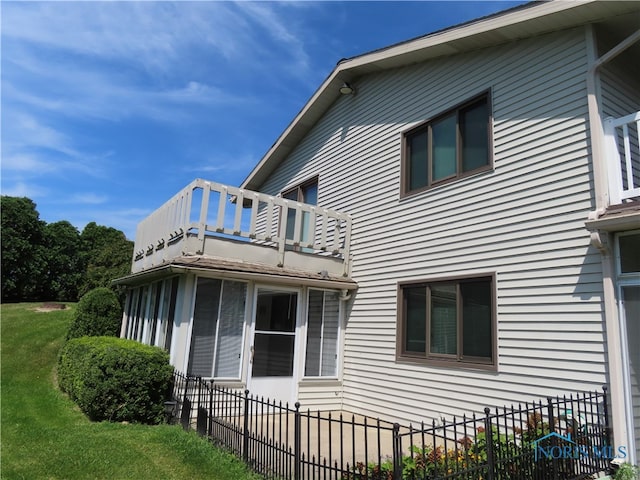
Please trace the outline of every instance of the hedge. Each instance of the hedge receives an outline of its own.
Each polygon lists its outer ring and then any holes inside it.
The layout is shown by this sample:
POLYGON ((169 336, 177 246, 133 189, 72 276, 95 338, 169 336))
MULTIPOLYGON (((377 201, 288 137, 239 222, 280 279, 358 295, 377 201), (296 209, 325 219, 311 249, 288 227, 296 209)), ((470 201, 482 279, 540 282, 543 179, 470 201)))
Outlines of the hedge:
POLYGON ((117 295, 110 289, 105 287, 101 287, 92 290, 85 294, 80 300, 76 309, 74 318, 67 334, 67 339, 76 338, 84 336, 119 336, 122 319, 122 310, 117 295))
POLYGON ((96 421, 108 420, 118 422, 125 421, 139 423, 156 424, 162 422, 164 417, 164 403, 173 372, 167 353, 159 348, 141 344, 131 340, 112 337, 83 337, 69 340, 61 351, 58 368, 58 380, 60 388, 70 396, 90 419, 96 421))

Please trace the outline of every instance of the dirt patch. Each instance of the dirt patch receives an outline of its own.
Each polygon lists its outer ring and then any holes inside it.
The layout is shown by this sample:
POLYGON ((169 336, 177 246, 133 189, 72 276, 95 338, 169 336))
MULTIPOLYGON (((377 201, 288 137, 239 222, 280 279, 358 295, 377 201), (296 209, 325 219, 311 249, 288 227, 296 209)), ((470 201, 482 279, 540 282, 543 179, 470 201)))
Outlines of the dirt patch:
POLYGON ((47 302, 42 305, 42 306, 35 308, 36 311, 41 312, 47 312, 52 311, 63 310, 67 308, 66 304, 51 302, 47 302))

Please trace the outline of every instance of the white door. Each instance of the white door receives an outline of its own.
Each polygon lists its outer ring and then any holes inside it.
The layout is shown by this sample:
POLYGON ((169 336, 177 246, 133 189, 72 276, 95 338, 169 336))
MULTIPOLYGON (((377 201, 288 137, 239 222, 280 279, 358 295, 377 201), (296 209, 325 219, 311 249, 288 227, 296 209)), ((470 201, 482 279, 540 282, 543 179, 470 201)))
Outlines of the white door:
POLYGON ((297 371, 295 363, 296 355, 296 336, 299 314, 299 292, 295 290, 289 290, 262 288, 257 289, 253 336, 251 350, 251 360, 248 387, 252 395, 267 398, 271 400, 286 402, 293 402, 295 395, 295 384, 294 379, 297 371))

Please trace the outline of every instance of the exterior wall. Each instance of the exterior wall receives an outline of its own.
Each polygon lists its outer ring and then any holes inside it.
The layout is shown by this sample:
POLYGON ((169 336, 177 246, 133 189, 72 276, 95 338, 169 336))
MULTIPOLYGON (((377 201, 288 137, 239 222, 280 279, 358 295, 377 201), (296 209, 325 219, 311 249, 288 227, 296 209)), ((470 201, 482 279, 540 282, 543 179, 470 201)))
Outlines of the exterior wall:
POLYGON ((621 69, 613 67, 606 66, 602 69, 601 76, 602 106, 603 118, 610 116, 615 117, 621 117, 640 110, 640 81, 630 76, 626 76, 621 69))
MULTIPOLYGON (((389 71, 372 74, 353 82, 358 94, 340 98, 259 190, 272 195, 319 174, 318 205, 353 215, 352 251, 353 261, 352 277, 360 287, 351 302, 346 331, 343 382, 344 408, 355 412, 411 421, 453 415, 487 406, 528 400, 560 392, 599 388, 607 379, 603 328, 601 264, 599 254, 591 245, 583 223, 594 204, 587 132, 586 51, 582 28, 389 71), (497 277, 498 357, 497 372, 408 364, 396 360, 397 283, 403 281, 494 271, 497 277), (494 170, 443 185, 410 197, 400 198, 401 132, 489 89, 492 97, 494 170)), ((305 401, 315 401, 311 388, 304 395, 305 401)))
MULTIPOLYGON (((178 276, 156 279, 149 283, 139 285, 129 290, 126 307, 123 316, 122 336, 149 344, 156 337, 151 332, 151 327, 157 318, 156 329, 162 329, 167 321, 171 330, 171 341, 166 343, 164 335, 157 337, 156 345, 165 348, 169 351, 171 364, 180 372, 187 373, 189 369, 189 360, 194 322, 198 275, 191 273, 178 276), (170 302, 162 300, 172 296, 169 286, 178 277, 176 300, 172 315, 165 311, 170 302), (160 285, 166 284, 168 288, 157 290, 161 296, 157 309, 153 307, 155 295, 152 300, 151 290, 154 284, 160 285)), ((243 324, 240 373, 238 379, 229 377, 216 379, 218 383, 240 388, 249 388, 252 394, 261 396, 265 393, 253 389, 251 375, 251 347, 254 343, 255 301, 258 290, 264 288, 298 292, 299 312, 296 328, 295 364, 298 368, 294 370, 294 376, 286 381, 297 399, 302 403, 304 409, 323 410, 340 410, 342 406, 342 389, 338 370, 337 375, 323 373, 313 377, 305 377, 305 365, 308 332, 307 318, 311 307, 307 297, 311 288, 293 284, 285 285, 281 283, 272 285, 265 281, 256 282, 226 277, 223 281, 238 281, 246 284, 246 305, 243 316, 236 319, 243 324)), ((343 305, 339 305, 337 322, 336 361, 339 367, 343 349, 344 321, 343 305)), ((331 292, 339 297, 340 291, 327 289, 313 288, 317 292, 331 292)), ((203 320, 216 323, 216 319, 204 317, 203 320)), ((212 273, 209 278, 221 278, 212 273)), ((286 398, 282 400, 291 402, 292 398, 286 398)))

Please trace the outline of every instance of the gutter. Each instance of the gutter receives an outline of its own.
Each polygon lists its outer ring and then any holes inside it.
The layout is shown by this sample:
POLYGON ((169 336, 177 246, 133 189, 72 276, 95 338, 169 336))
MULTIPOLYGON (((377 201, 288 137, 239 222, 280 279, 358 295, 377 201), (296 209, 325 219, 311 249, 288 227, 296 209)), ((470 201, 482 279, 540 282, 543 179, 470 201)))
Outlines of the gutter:
POLYGON ((138 272, 112 281, 112 285, 134 285, 146 283, 152 280, 191 273, 203 276, 212 276, 212 273, 217 278, 252 281, 257 282, 268 280, 269 284, 288 285, 299 285, 311 287, 334 289, 341 290, 346 300, 346 292, 351 292, 357 289, 357 283, 353 281, 348 281, 314 278, 282 274, 263 273, 201 267, 185 266, 168 264, 152 270, 138 272))

